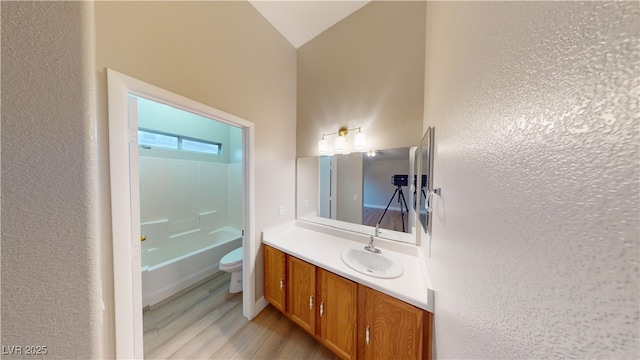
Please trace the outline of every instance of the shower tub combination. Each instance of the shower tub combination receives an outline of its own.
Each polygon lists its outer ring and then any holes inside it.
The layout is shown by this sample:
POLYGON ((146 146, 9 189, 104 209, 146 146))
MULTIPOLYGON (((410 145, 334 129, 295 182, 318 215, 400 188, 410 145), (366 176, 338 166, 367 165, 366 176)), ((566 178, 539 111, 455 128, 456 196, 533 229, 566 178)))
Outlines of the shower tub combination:
POLYGON ((242 245, 242 236, 241 231, 230 226, 226 226, 212 231, 197 229, 169 236, 167 219, 140 224, 143 232, 147 238, 142 247, 142 288, 143 306, 152 305, 218 272, 220 261, 224 255, 242 245))

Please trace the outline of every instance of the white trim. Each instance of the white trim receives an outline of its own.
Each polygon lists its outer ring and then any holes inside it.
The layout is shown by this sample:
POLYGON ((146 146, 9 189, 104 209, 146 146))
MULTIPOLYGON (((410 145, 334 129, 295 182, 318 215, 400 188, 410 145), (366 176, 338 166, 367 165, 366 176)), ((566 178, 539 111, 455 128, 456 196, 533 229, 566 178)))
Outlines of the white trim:
POLYGON ((128 108, 127 88, 124 81, 108 71, 109 123, 110 155, 110 170, 112 222, 114 276, 114 290, 116 354, 117 358, 136 357, 135 334, 135 315, 133 299, 133 266, 131 261, 135 249, 130 245, 132 224, 130 201, 131 196, 130 191, 129 153, 128 108), (121 166, 113 166, 113 164, 121 164, 121 166))
POLYGON ((243 211, 245 220, 244 222, 245 228, 243 238, 243 314, 247 319, 252 320, 257 314, 256 307, 254 302, 256 290, 255 265, 258 252, 255 239, 255 207, 253 202, 255 198, 255 173, 254 169, 255 139, 255 131, 253 123, 248 122, 248 124, 243 132, 243 153, 249 155, 244 157, 244 180, 245 194, 243 211))
POLYGON ((107 68, 108 85, 109 133, 112 219, 113 243, 116 358, 143 358, 142 307, 139 236, 140 237, 139 203, 137 191, 132 191, 130 184, 138 180, 137 167, 137 120, 128 120, 128 94, 140 96, 186 111, 229 124, 243 128, 244 166, 244 206, 245 210, 243 243, 244 247, 243 261, 248 267, 243 273, 243 315, 250 320, 256 315, 255 289, 255 261, 257 251, 254 239, 255 227, 255 212, 253 202, 255 198, 254 163, 254 124, 238 117, 107 68), (130 146, 135 141, 135 146, 130 146))
POLYGON ((256 313, 259 313, 270 304, 269 303, 263 296, 261 298, 256 301, 255 305, 256 311, 256 313))

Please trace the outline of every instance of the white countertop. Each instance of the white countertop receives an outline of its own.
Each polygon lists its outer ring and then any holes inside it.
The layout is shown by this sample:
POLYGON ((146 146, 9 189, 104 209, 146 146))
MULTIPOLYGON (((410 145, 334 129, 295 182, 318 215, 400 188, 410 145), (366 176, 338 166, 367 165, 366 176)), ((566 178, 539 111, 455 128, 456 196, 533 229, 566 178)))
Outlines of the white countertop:
POLYGON ((368 237, 364 235, 348 234, 344 236, 335 236, 340 232, 336 230, 324 229, 320 226, 316 226, 295 222, 275 229, 265 230, 262 235, 262 242, 284 252, 353 281, 364 285, 399 299, 422 309, 433 312, 433 293, 419 248, 414 245, 395 242, 375 238, 375 247, 381 249, 384 255, 394 258, 404 266, 404 272, 400 277, 392 279, 386 279, 371 277, 356 271, 347 266, 341 259, 340 255, 343 250, 351 248, 359 249, 368 243, 368 237))

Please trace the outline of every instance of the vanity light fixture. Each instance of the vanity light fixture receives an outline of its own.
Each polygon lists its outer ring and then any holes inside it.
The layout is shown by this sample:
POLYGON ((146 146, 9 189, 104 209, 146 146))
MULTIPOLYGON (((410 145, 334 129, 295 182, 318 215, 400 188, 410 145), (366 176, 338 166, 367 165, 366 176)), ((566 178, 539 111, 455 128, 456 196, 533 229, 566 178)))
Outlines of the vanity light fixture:
POLYGON ((338 153, 342 153, 346 151, 346 138, 349 131, 358 130, 358 131, 354 136, 354 149, 358 151, 364 151, 366 146, 366 138, 365 134, 361 131, 361 127, 349 129, 345 127, 341 127, 337 132, 322 134, 321 140, 319 140, 318 145, 319 152, 323 155, 328 153, 328 142, 325 136, 332 135, 338 135, 335 140, 334 145, 334 150, 338 153))

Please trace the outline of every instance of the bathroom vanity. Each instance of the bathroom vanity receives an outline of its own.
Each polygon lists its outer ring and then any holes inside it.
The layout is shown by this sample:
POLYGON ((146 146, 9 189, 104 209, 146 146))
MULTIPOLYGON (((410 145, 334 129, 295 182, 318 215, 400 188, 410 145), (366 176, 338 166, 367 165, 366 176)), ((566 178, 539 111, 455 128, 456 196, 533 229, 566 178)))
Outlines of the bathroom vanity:
POLYGON ((340 357, 344 359, 387 359, 392 358, 431 359, 433 296, 420 253, 415 246, 376 239, 376 247, 382 250, 382 255, 397 260, 404 268, 402 274, 394 278, 382 278, 366 275, 351 268, 341 258, 341 253, 350 249, 363 249, 370 239, 360 234, 351 234, 298 221, 293 225, 263 233, 265 274, 264 295, 270 303, 340 357))

